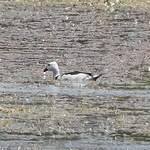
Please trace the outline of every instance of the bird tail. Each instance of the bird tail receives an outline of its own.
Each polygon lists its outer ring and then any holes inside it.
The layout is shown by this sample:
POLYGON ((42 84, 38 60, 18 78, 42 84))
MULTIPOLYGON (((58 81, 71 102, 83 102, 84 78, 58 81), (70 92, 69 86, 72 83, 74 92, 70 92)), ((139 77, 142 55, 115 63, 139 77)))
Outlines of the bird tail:
POLYGON ((103 75, 104 74, 100 74, 98 75, 94 75, 92 79, 92 80, 96 81, 99 77, 103 75))

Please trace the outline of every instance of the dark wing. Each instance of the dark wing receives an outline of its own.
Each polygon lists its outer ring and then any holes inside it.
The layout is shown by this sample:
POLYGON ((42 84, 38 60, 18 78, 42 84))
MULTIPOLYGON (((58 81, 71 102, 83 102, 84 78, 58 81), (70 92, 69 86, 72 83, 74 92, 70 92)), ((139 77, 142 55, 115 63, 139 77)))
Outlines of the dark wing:
POLYGON ((80 73, 86 74, 90 76, 94 76, 90 73, 78 71, 74 71, 72 72, 65 73, 62 75, 68 75, 68 74, 72 75, 76 75, 80 73))

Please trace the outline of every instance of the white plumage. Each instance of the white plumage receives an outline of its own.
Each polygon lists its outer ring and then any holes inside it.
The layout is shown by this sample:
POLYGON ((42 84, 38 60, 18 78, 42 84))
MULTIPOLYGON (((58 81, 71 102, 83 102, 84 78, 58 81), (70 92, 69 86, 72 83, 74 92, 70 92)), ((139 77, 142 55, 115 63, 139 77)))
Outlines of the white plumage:
POLYGON ((65 73, 61 75, 60 72, 58 65, 55 61, 54 62, 50 62, 46 67, 44 70, 44 72, 48 71, 52 71, 53 73, 53 77, 56 81, 58 79, 68 80, 79 81, 92 80, 96 81, 102 74, 93 76, 91 73, 89 73, 77 71, 65 73))

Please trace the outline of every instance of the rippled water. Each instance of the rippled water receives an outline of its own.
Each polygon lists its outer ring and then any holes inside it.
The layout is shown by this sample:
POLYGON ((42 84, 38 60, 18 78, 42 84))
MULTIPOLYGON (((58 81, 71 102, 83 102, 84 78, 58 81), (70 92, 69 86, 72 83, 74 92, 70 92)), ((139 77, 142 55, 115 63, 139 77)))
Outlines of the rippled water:
POLYGON ((150 62, 150 55, 149 51, 150 43, 150 18, 149 12, 145 12, 141 10, 125 9, 119 9, 113 12, 105 11, 91 7, 85 6, 54 5, 50 6, 38 7, 0 2, 0 9, 0 80, 0 148, 15 149, 85 149, 124 150, 150 150, 150 106, 149 75, 148 69, 150 62), (86 85, 63 85, 59 82, 55 83, 52 78, 52 74, 46 74, 46 79, 43 78, 43 69, 47 62, 55 60, 59 63, 61 71, 65 72, 73 70, 87 71, 96 74, 103 73, 103 75, 97 82, 93 82, 86 85))

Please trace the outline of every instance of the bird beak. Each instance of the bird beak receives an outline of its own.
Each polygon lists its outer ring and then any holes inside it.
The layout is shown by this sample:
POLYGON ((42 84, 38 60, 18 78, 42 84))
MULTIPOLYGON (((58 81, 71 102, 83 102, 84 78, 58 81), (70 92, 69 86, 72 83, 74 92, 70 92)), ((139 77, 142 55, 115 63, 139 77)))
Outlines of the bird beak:
POLYGON ((45 67, 44 72, 48 71, 47 67, 46 69, 45 67))

